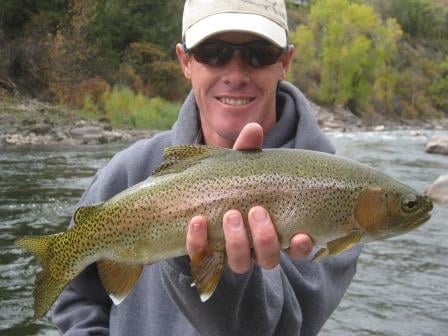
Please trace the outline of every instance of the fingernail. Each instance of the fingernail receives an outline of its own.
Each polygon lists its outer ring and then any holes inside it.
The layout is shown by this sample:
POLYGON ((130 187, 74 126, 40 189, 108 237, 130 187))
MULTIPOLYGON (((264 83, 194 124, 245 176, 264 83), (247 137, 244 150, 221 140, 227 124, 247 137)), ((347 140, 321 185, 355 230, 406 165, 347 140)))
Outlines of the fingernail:
POLYGON ((259 224, 265 224, 267 221, 267 212, 262 208, 256 208, 253 213, 253 218, 254 218, 256 223, 259 224))
POLYGON ((229 224, 231 228, 235 229, 239 229, 241 226, 241 219, 239 215, 237 214, 230 214, 227 219, 229 224))
POLYGON ((298 247, 302 252, 304 254, 308 254, 310 251, 310 246, 308 244, 302 243, 298 245, 298 247))
POLYGON ((194 222, 192 223, 191 224, 191 230, 192 228, 193 232, 197 232, 196 233, 200 231, 201 229, 201 224, 198 222, 194 222))

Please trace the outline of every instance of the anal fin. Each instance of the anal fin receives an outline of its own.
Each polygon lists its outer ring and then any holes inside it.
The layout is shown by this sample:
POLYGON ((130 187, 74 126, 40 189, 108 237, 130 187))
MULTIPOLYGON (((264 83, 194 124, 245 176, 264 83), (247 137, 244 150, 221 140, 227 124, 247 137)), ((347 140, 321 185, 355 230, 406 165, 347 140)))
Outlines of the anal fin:
POLYGON ((144 266, 140 264, 131 264, 119 263, 107 260, 99 260, 97 264, 100 278, 104 287, 114 303, 117 305, 121 303, 128 295, 140 277, 144 266))
POLYGON ((196 286, 202 302, 207 301, 211 296, 215 290, 223 273, 225 258, 224 252, 208 251, 203 251, 205 252, 195 254, 191 260, 191 271, 193 278, 192 286, 196 286))
POLYGON ((352 230, 348 234, 344 236, 328 242, 326 248, 321 248, 315 255, 311 261, 316 261, 326 256, 334 256, 338 255, 347 250, 348 250, 358 243, 359 243, 364 233, 360 230, 352 230))

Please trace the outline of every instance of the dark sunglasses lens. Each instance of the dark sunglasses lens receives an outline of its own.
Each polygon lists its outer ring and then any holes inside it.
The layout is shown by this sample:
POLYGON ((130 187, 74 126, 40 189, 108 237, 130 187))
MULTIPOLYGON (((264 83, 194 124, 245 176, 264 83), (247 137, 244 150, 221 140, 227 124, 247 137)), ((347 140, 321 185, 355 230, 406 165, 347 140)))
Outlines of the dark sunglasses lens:
POLYGON ((277 62, 279 58, 282 53, 282 50, 276 46, 264 44, 254 44, 247 47, 247 57, 249 57, 248 62, 251 66, 258 67, 266 66, 271 65, 277 62))
POLYGON ((206 43, 196 47, 192 51, 193 55, 198 62, 215 66, 225 65, 229 60, 232 56, 233 52, 232 48, 231 48, 219 43, 206 43))
POLYGON ((275 64, 282 53, 283 50, 269 43, 265 43, 261 41, 256 41, 238 45, 234 45, 223 42, 211 42, 202 44, 192 49, 192 54, 198 62, 215 66, 220 66, 226 64, 230 59, 232 57, 235 50, 240 50, 245 61, 252 67, 260 67, 275 64))

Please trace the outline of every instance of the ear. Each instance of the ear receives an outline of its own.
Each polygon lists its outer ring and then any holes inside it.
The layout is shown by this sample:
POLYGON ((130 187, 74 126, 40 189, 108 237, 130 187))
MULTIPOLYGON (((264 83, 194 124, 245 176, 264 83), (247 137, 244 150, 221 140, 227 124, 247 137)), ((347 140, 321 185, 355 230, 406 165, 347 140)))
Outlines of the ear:
POLYGON ((282 68, 280 76, 280 80, 284 80, 290 64, 294 55, 294 46, 289 44, 287 52, 282 55, 280 61, 282 68))
POLYGON ((184 75, 187 79, 191 79, 191 61, 190 57, 185 51, 181 43, 176 44, 176 53, 184 75))

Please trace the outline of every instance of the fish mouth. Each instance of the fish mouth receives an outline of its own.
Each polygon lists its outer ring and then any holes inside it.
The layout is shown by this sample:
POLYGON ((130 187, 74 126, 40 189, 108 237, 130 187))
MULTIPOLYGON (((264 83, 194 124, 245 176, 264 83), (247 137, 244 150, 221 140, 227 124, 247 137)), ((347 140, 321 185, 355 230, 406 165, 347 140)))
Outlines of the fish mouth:
POLYGON ((421 216, 419 216, 412 220, 408 222, 408 223, 406 226, 407 230, 409 231, 414 229, 420 226, 426 222, 431 218, 431 213, 426 213, 421 216))

